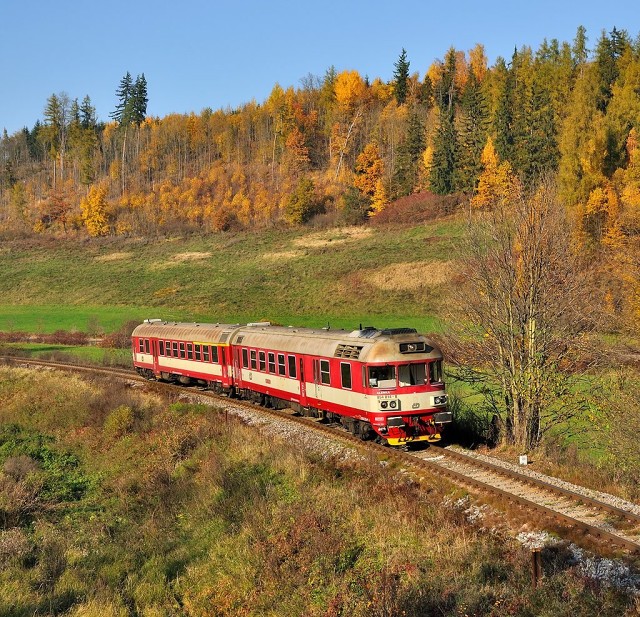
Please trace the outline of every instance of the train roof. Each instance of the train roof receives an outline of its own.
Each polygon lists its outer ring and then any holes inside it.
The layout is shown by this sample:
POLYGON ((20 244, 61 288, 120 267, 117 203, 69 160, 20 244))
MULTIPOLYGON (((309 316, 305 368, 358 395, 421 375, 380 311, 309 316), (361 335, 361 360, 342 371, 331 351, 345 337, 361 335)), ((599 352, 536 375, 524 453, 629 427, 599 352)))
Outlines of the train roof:
POLYGON ((205 343, 225 343, 292 353, 334 357, 371 362, 392 362, 442 358, 441 352, 429 339, 412 328, 377 329, 370 327, 352 331, 275 326, 265 322, 242 325, 236 324, 209 324, 166 322, 159 320, 147 320, 133 331, 133 336, 189 340, 205 343))
POLYGON ((178 340, 187 340, 196 341, 204 343, 223 343, 227 342, 232 332, 238 328, 240 324, 234 324, 188 323, 165 321, 158 319, 146 319, 143 323, 137 326, 133 331, 132 336, 137 337, 143 337, 178 340))

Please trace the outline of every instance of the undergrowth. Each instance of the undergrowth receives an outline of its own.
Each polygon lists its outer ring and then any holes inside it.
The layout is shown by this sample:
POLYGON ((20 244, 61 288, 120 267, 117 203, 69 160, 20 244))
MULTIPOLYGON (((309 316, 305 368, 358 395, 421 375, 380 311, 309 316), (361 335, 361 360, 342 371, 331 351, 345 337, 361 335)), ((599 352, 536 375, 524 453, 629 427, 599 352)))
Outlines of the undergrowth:
POLYGON ((325 458, 258 431, 213 407, 175 399, 166 401, 111 381, 4 368, 0 370, 1 417, 0 466, 0 614, 9 616, 46 615, 104 616, 153 615, 368 616, 479 615, 633 615, 633 600, 619 592, 582 579, 566 564, 548 564, 543 587, 531 590, 529 553, 500 532, 469 524, 463 510, 446 505, 449 487, 435 477, 423 484, 371 458, 325 458), (25 513, 9 513, 13 495, 32 496, 25 513))

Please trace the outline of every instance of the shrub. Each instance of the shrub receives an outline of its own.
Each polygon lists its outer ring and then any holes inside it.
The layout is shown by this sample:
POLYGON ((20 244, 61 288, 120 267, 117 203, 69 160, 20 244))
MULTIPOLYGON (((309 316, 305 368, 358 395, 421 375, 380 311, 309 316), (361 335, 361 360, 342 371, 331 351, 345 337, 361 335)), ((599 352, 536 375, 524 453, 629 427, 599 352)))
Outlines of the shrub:
POLYGON ((120 405, 107 416, 104 422, 103 430, 106 437, 112 439, 119 438, 133 431, 136 418, 134 410, 130 407, 126 405, 120 405))

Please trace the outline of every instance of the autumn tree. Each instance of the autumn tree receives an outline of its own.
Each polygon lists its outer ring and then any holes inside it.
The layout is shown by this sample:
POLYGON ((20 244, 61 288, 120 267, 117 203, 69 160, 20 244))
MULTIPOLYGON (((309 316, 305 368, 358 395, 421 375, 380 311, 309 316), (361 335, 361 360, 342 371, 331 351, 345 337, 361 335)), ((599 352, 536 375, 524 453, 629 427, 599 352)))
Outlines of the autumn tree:
POLYGON ((299 182, 294 191, 290 196, 286 203, 284 211, 284 217, 287 222, 292 225, 299 225, 307 222, 316 215, 324 212, 324 204, 316 192, 314 181, 307 177, 303 177, 299 182))
POLYGON ((491 138, 489 138, 482 152, 481 159, 482 171, 479 178, 475 194, 471 200, 471 204, 474 208, 489 209, 504 202, 509 199, 518 186, 509 161, 500 161, 491 138))
POLYGON ((360 192, 370 200, 372 200, 376 192, 377 183, 383 178, 384 164, 381 158, 379 149, 376 143, 370 142, 365 147, 363 151, 357 157, 353 184, 360 192))
POLYGON ((471 219, 464 262, 461 266, 460 280, 466 283, 460 287, 452 304, 460 309, 459 347, 452 346, 451 356, 468 381, 484 393, 486 404, 504 419, 507 441, 527 451, 538 446, 544 435, 558 426, 578 417, 581 405, 575 385, 584 356, 580 355, 585 336, 594 326, 594 307, 590 301, 591 285, 579 258, 572 250, 567 218, 553 185, 547 181, 530 193, 515 192, 505 201, 497 201, 489 212, 471 219))
POLYGON ((108 235, 110 229, 108 213, 108 204, 106 200, 107 191, 105 185, 95 185, 90 188, 88 193, 81 201, 81 206, 82 218, 85 225, 90 236, 95 237, 108 235))

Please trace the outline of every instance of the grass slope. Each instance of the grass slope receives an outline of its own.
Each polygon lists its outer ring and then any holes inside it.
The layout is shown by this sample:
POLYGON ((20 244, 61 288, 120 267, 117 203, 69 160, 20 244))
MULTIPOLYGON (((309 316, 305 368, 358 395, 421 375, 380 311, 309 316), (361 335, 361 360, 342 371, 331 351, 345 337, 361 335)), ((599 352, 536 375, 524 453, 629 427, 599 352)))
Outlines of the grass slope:
POLYGON ((353 328, 360 323, 379 326, 412 326, 428 332, 442 327, 436 317, 447 282, 447 274, 462 226, 454 220, 410 227, 341 228, 322 231, 268 230, 258 235, 246 233, 171 240, 113 240, 88 243, 43 241, 34 247, 21 242, 6 243, 0 253, 0 330, 52 331, 60 328, 86 330, 97 324, 109 332, 128 319, 151 317, 204 321, 237 322, 267 319, 283 324, 353 328))

